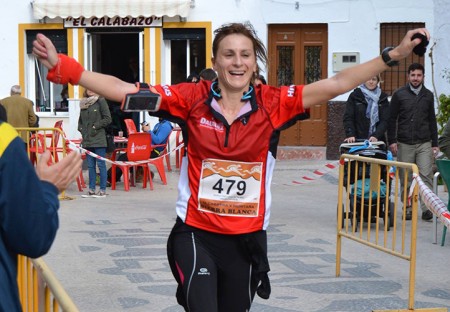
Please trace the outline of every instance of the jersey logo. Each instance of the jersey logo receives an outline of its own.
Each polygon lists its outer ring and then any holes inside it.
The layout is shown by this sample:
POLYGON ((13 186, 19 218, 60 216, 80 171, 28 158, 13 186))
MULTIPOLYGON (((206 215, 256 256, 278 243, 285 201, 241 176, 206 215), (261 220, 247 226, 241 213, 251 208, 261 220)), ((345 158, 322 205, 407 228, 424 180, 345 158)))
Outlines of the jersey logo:
POLYGON ((200 120, 200 126, 205 127, 211 129, 213 129, 217 131, 222 132, 224 131, 224 127, 222 123, 219 123, 213 120, 209 120, 204 117, 203 116, 200 120))
POLYGON ((169 86, 166 85, 162 86, 162 87, 164 91, 166 96, 172 96, 172 94, 169 88, 169 86))
POLYGON ((294 97, 295 93, 295 85, 290 85, 287 92, 287 96, 290 97, 294 97))

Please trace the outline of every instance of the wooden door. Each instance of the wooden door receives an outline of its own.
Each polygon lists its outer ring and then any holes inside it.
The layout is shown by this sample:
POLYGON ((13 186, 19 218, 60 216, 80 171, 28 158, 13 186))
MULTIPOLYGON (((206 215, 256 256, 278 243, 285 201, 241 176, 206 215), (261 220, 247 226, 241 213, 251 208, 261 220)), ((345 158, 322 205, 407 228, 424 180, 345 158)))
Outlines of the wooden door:
MULTIPOLYGON (((268 83, 276 86, 296 84, 307 84, 327 77, 327 24, 284 24, 282 25, 269 25, 269 42, 268 46, 269 56, 268 83)), ((311 108, 310 113, 310 119, 298 122, 292 127, 281 132, 280 139, 280 145, 287 146, 325 146, 327 142, 327 105, 324 103, 311 108)))

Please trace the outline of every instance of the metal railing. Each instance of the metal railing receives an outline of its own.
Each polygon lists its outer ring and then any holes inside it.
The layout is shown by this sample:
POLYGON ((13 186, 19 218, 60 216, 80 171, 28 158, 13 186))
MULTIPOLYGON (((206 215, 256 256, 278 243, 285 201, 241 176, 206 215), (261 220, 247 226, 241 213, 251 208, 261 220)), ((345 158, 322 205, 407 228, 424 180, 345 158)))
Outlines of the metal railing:
POLYGON ((343 154, 340 159, 337 216, 336 271, 336 276, 340 277, 341 262, 342 238, 346 238, 393 256, 409 261, 409 281, 408 310, 390 310, 393 311, 423 311, 446 312, 447 308, 431 308, 414 310, 414 296, 416 269, 416 238, 417 228, 419 187, 415 182, 412 187, 402 187, 402 185, 409 186, 413 181, 413 177, 419 174, 416 164, 391 161, 355 155, 343 154), (407 205, 412 211, 410 222, 406 210, 407 205), (391 168, 396 168, 395 172, 391 168))
POLYGON ((36 259, 32 259, 22 256, 18 256, 18 280, 20 301, 21 301, 23 312, 49 312, 53 311, 78 312, 78 309, 50 269, 41 258, 36 259))

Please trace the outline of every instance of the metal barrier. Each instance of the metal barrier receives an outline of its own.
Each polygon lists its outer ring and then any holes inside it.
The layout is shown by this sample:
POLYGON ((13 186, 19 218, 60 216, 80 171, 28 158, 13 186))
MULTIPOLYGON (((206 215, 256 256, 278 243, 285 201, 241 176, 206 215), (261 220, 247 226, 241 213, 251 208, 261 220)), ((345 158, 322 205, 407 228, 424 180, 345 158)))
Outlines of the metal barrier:
POLYGON ((402 185, 408 186, 413 181, 411 177, 418 174, 418 169, 415 164, 391 161, 355 155, 343 154, 340 159, 337 217, 336 270, 336 276, 340 277, 342 238, 346 238, 410 262, 409 271, 409 284, 408 309, 402 310, 383 310, 387 311, 423 311, 446 312, 447 308, 436 308, 414 309, 414 297, 416 265, 416 243, 418 198, 419 194, 417 183, 410 188, 402 188, 402 185), (412 211, 412 221, 406 221, 406 204, 401 203, 410 203, 412 211), (402 215, 398 216, 398 211, 402 211, 402 215), (371 234, 373 225, 375 234, 371 234), (391 169, 396 167, 395 174, 391 169))
POLYGON ((30 259, 23 256, 18 256, 18 276, 19 294, 22 306, 23 312, 39 312, 43 311, 47 312, 54 311, 77 312, 79 311, 73 302, 52 272, 41 258, 35 259, 30 259))

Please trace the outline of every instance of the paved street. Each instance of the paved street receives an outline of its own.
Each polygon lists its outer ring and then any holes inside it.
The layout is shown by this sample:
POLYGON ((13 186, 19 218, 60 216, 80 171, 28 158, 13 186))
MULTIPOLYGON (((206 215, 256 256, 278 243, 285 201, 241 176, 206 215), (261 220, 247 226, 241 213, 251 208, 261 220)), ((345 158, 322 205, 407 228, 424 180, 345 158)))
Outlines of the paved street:
MULTIPOLYGON (((112 191, 108 188, 106 198, 82 198, 75 184, 66 193, 75 199, 61 201, 60 218, 60 229, 51 251, 44 259, 81 311, 94 312, 129 311, 133 312, 150 311, 176 312, 182 310, 174 297, 176 286, 166 259, 166 240, 175 219, 175 207, 177 184, 179 172, 168 173, 168 185, 162 185, 159 177, 155 177, 155 190, 143 189, 141 184, 127 192, 123 191, 123 183, 118 183, 118 190, 112 191)), ((271 272, 272 294, 269 300, 255 299, 251 311, 289 312, 364 311, 407 308, 409 272, 409 262, 348 240, 343 240, 341 277, 335 277, 337 180, 338 170, 332 171, 311 183, 303 185, 295 185, 290 182, 317 169, 322 169, 329 161, 284 160, 278 162, 273 181, 273 204, 270 227, 268 231, 271 272)), ((420 220, 417 238, 417 262, 415 308, 434 307, 450 307, 450 286, 447 267, 450 254, 450 235, 445 246, 432 244, 432 224, 420 220)), ((443 227, 439 224, 438 237, 439 243, 443 227)), ((447 193, 441 191, 439 195, 446 199, 447 193)))

